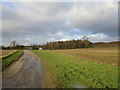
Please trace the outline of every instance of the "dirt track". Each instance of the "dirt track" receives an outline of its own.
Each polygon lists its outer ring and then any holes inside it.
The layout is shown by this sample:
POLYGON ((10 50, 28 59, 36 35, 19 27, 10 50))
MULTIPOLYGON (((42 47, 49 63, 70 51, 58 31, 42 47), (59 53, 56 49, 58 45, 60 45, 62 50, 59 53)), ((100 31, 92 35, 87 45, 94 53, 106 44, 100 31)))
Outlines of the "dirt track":
POLYGON ((43 66, 42 66, 40 61, 38 57, 32 52, 27 50, 28 51, 24 51, 24 54, 20 59, 13 63, 7 68, 3 71, 2 75, 2 79, 3 83, 2 83, 3 88, 42 88, 47 86, 43 85, 45 81, 43 78, 44 71, 43 66))

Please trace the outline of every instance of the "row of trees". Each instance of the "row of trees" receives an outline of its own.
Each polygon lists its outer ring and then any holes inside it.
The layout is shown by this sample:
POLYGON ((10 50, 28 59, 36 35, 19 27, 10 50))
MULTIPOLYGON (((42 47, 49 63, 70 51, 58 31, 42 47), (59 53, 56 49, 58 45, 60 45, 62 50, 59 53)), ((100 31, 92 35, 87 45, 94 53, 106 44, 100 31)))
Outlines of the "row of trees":
POLYGON ((53 50, 54 49, 71 49, 80 48, 84 48, 91 47, 92 44, 93 43, 88 40, 70 40, 68 41, 64 41, 52 42, 48 42, 44 45, 41 47, 46 50, 47 49, 53 50))
POLYGON ((9 50, 17 49, 24 50, 28 49, 31 50, 37 50, 41 47, 43 46, 39 45, 33 44, 27 46, 21 45, 16 42, 17 41, 12 41, 9 46, 5 47, 6 46, 1 46, 0 48, 6 50, 4 49, 9 50))
POLYGON ((38 45, 34 44, 27 46, 21 45, 17 43, 16 42, 16 41, 11 42, 10 45, 11 46, 6 47, 2 46, 2 49, 10 49, 8 50, 16 49, 20 49, 24 50, 25 49, 38 50, 40 48, 44 49, 45 50, 61 49, 70 49, 81 48, 85 48, 93 46, 92 45, 92 41, 91 43, 88 39, 90 38, 86 37, 83 37, 82 40, 75 40, 63 41, 49 42, 45 43, 47 44, 42 45, 38 45))
POLYGON ((12 50, 15 49, 21 49, 21 50, 25 49, 25 46, 23 45, 21 45, 15 41, 12 41, 9 46, 5 47, 6 46, 2 46, 2 49, 12 50))

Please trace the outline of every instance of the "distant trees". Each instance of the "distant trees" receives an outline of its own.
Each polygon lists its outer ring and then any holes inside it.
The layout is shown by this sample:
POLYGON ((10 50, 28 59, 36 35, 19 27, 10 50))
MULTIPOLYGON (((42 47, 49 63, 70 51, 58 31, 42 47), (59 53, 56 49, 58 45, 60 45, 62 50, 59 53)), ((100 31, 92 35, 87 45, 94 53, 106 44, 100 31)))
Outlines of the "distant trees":
POLYGON ((16 41, 12 41, 9 46, 5 47, 6 46, 2 46, 2 49, 12 50, 15 49, 24 49, 26 47, 23 45, 19 45, 16 41))
POLYGON ((41 46, 42 45, 32 44, 29 46, 33 49, 31 50, 38 50, 41 46))
POLYGON ((47 50, 60 49, 68 49, 83 48, 87 48, 92 46, 92 41, 91 43, 88 39, 90 38, 86 37, 82 37, 84 38, 76 40, 62 41, 51 42, 47 42, 47 43, 42 45, 32 44, 28 46, 21 45, 16 42, 17 41, 13 41, 9 44, 11 45, 7 47, 3 46, 0 48, 5 49, 11 49, 9 50, 16 49, 23 49, 21 50, 26 49, 39 50, 37 49, 41 48, 45 50, 49 49, 47 50))
POLYGON ((10 49, 14 49, 14 48, 17 44, 16 45, 16 41, 12 41, 10 44, 10 49))
POLYGON ((54 49, 71 49, 80 48, 84 48, 91 47, 92 42, 89 41, 88 38, 84 37, 83 40, 76 40, 62 41, 52 42, 48 42, 41 47, 46 50, 47 49, 53 50, 54 49))

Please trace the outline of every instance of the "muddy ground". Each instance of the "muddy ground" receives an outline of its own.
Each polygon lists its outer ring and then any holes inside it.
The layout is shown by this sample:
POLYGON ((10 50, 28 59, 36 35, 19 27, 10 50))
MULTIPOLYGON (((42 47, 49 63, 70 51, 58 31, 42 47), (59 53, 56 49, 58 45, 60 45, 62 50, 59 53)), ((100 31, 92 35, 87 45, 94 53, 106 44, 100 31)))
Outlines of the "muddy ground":
POLYGON ((23 56, 18 60, 14 62, 7 68, 2 72, 2 87, 5 88, 52 88, 54 87, 52 83, 50 78, 49 73, 46 69, 43 63, 41 63, 41 61, 32 51, 26 50, 25 49, 23 56))

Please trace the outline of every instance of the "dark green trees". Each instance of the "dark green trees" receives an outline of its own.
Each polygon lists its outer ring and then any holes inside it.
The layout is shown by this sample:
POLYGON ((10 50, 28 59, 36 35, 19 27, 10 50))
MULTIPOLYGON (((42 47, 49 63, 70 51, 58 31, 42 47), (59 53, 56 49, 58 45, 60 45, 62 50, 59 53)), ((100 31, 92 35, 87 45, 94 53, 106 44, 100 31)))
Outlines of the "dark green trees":
POLYGON ((54 49, 71 49, 80 48, 84 48, 91 47, 92 42, 88 41, 90 40, 84 39, 86 40, 74 40, 64 41, 52 42, 48 42, 41 47, 46 50, 47 49, 53 50, 54 49))

